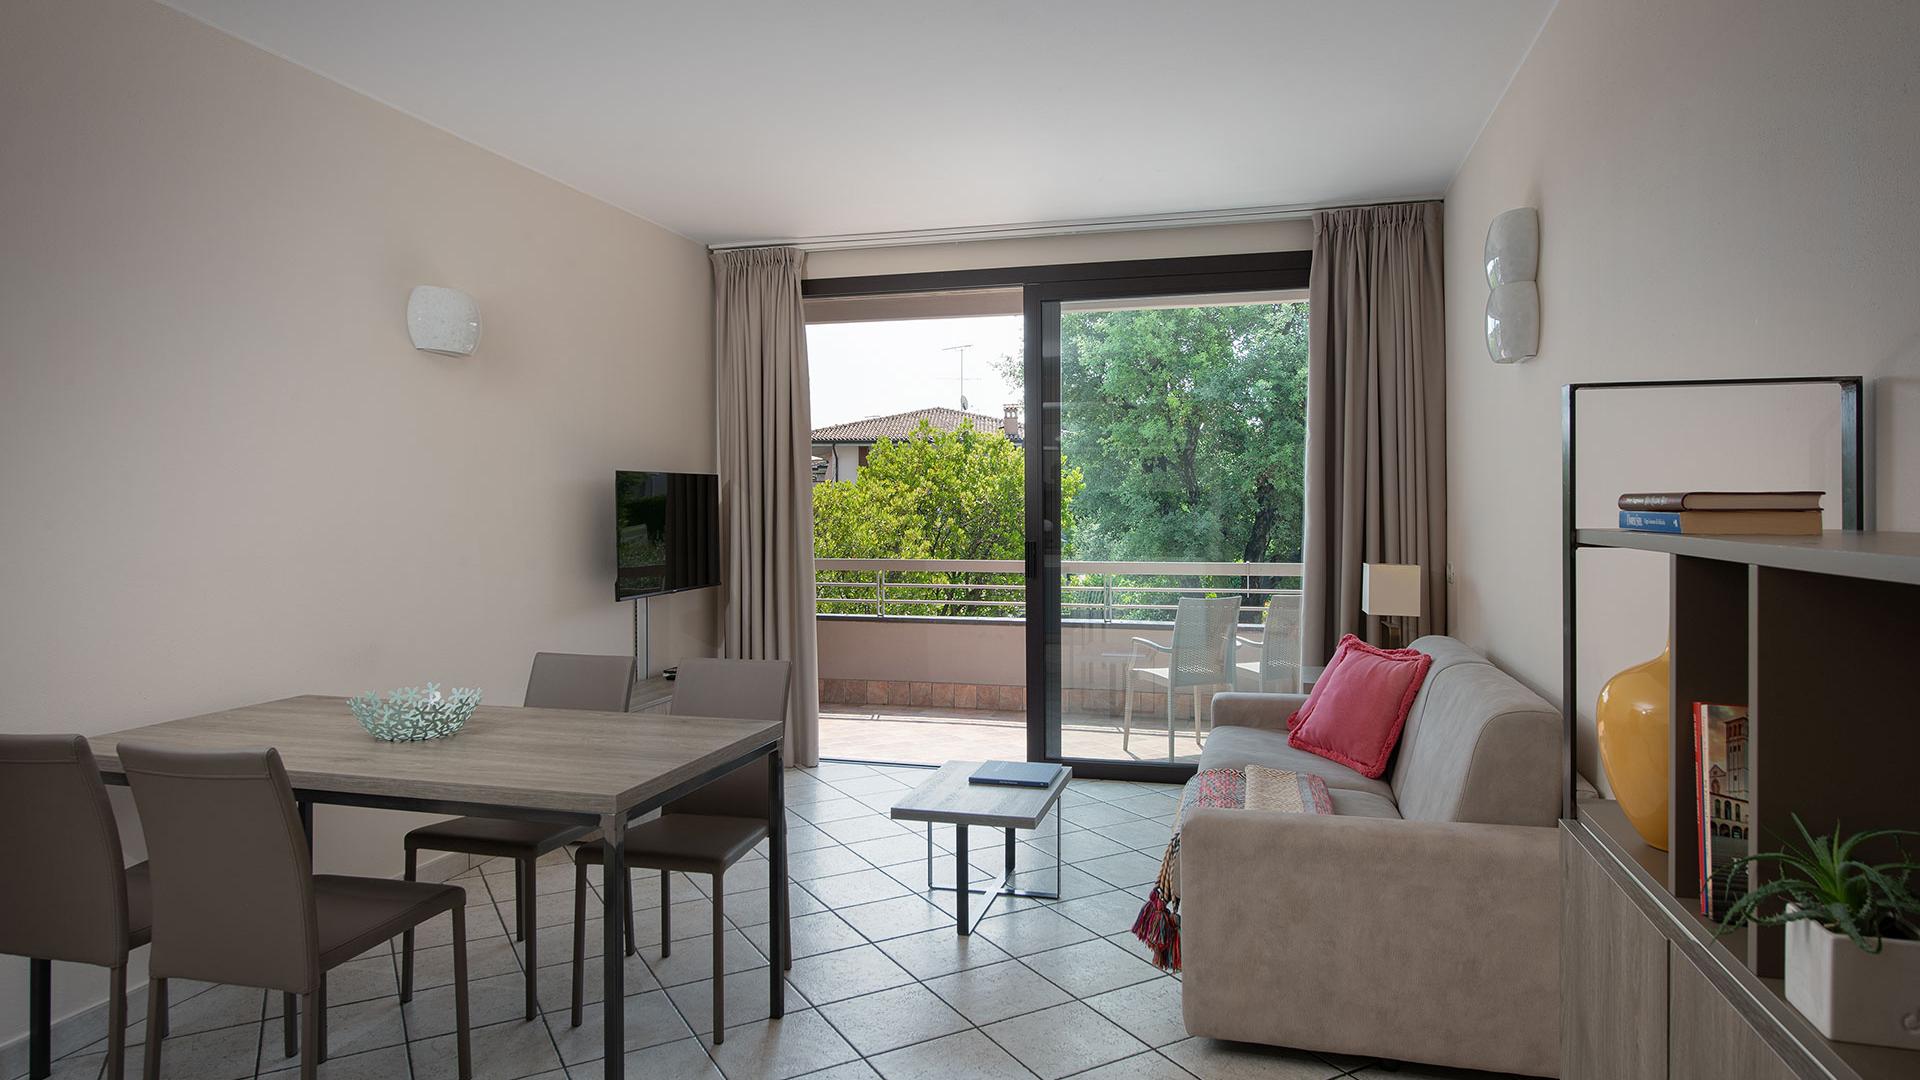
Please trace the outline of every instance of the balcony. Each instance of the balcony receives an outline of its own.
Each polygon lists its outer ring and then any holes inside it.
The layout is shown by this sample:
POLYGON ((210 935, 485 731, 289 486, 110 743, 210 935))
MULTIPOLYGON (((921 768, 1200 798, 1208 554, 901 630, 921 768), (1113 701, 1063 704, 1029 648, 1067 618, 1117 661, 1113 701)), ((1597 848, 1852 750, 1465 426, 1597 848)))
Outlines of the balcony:
MULTIPOLYGON (((1026 754, 1026 613, 1022 564, 1016 560, 821 559, 816 561, 823 756, 914 763, 936 763, 957 758, 1024 758, 1026 754)), ((1140 762, 1195 761, 1201 748, 1193 733, 1194 693, 1175 695, 1175 739, 1168 749, 1165 687, 1136 680, 1132 738, 1123 740, 1122 722, 1128 673, 1136 654, 1144 666, 1166 663, 1134 638, 1170 643, 1177 598, 1198 595, 1243 597, 1233 659, 1236 690, 1295 690, 1297 681, 1269 666, 1264 688, 1260 676, 1266 604, 1281 603, 1298 620, 1300 563, 1108 562, 1069 561, 1062 564, 1061 689, 1061 750, 1066 757, 1140 762)), ((1225 685, 1198 694, 1203 716, 1213 694, 1225 685)), ((1290 670, 1298 671, 1297 639, 1294 634, 1290 670)))

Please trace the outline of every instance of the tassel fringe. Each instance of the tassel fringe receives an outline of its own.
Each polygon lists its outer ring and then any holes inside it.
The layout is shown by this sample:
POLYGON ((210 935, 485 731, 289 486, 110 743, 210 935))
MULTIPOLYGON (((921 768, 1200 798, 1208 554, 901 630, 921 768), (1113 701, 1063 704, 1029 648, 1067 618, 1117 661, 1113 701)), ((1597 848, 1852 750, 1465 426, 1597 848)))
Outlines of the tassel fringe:
POLYGON ((1172 880, 1173 869, 1179 848, 1179 837, 1177 832, 1169 843, 1156 884, 1142 908, 1132 929, 1133 934, 1149 948, 1151 962, 1159 969, 1172 972, 1181 970, 1178 898, 1172 880))

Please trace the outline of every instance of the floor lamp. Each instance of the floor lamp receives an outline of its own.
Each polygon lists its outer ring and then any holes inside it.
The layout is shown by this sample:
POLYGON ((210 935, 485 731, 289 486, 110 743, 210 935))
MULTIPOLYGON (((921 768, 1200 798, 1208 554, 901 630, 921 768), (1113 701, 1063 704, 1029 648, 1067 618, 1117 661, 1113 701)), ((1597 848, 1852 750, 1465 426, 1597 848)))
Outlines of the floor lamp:
POLYGON ((1407 617, 1418 617, 1421 613, 1421 567, 1416 564, 1382 564, 1363 564, 1361 607, 1364 613, 1381 618, 1386 639, 1385 647, 1398 648, 1406 646, 1401 620, 1407 617))

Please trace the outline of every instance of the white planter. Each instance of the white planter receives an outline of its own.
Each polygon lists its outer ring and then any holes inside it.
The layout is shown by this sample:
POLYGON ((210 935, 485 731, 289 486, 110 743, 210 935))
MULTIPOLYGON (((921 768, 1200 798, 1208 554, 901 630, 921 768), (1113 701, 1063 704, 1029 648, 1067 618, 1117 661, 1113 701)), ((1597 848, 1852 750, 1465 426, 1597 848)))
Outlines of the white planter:
POLYGON ((1834 1040, 1920 1050, 1920 941, 1884 940, 1880 953, 1866 953, 1844 935, 1834 933, 1808 919, 1787 924, 1785 931, 1785 996, 1823 1035, 1834 1040))

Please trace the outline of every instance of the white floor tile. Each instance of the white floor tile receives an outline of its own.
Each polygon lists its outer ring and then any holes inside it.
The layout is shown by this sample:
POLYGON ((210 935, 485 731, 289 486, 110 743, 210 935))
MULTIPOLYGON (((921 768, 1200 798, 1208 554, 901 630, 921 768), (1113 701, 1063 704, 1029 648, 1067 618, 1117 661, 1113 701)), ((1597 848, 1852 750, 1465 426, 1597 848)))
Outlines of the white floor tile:
POLYGON ((1077 1000, 1053 1008, 1003 1021, 984 1028, 984 1032, 1043 1080, 1053 1080, 1141 1053, 1149 1048, 1077 1000))
POLYGON ((922 985, 911 984, 824 1006, 820 1010, 847 1041, 863 1055, 870 1056, 969 1029, 970 1023, 922 985))
POLYGON ((860 1056, 816 1010, 803 1010, 779 1020, 766 1020, 729 1029, 724 1042, 715 1046, 710 1035, 700 1040, 728 1080, 783 1080, 853 1060, 860 1056))
POLYGON ((969 1080, 1033 1080, 1032 1074, 1007 1052, 978 1031, 968 1031, 876 1056, 868 1062, 887 1080, 948 1080, 955 1077, 965 1077, 969 1080))

